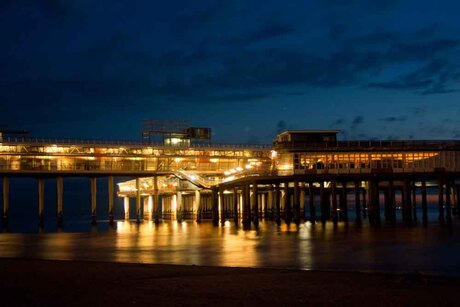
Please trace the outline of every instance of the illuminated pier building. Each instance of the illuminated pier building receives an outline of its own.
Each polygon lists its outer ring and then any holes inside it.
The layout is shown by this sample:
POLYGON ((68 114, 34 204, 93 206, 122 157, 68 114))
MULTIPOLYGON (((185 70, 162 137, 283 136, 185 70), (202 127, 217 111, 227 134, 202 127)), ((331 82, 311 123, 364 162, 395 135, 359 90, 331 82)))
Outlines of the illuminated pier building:
POLYGON ((91 210, 94 224, 96 220, 97 177, 108 177, 109 191, 108 205, 109 219, 113 222, 114 194, 123 199, 127 219, 131 202, 136 206, 136 219, 158 221, 171 219, 222 222, 227 220, 257 224, 260 219, 271 219, 279 223, 283 220, 288 223, 309 220, 313 223, 317 220, 348 221, 348 212, 355 211, 356 223, 368 215, 371 224, 380 224, 381 207, 387 222, 396 222, 397 208, 401 207, 402 220, 409 223, 417 219, 415 206, 422 206, 422 222, 427 223, 427 185, 436 186, 438 193, 439 222, 450 223, 452 216, 459 212, 460 141, 341 141, 337 139, 338 130, 320 130, 286 131, 277 135, 272 145, 218 145, 210 142, 211 131, 207 128, 161 127, 157 123, 148 129, 144 129, 141 142, 38 139, 20 136, 0 136, 0 172, 3 177, 3 216, 8 221, 9 211, 9 176, 29 176, 37 178, 39 195, 39 223, 43 224, 44 192, 43 177, 56 177, 57 191, 57 213, 61 224, 63 213, 63 178, 70 176, 90 177, 91 185, 91 210), (118 191, 114 191, 114 176, 131 176, 132 180, 118 183, 118 191), (354 200, 349 204, 350 193, 354 200), (421 200, 415 195, 418 190, 421 200))

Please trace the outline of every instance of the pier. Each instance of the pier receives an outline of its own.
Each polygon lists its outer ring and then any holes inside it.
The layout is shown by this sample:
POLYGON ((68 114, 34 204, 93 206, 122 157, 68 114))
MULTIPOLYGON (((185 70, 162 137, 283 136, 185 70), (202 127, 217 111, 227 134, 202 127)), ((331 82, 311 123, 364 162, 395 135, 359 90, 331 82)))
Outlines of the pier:
POLYGON ((48 214, 44 212, 45 178, 54 180, 57 192, 56 211, 58 225, 62 226, 65 220, 65 206, 63 199, 66 177, 88 177, 91 196, 88 209, 91 214, 91 224, 97 224, 97 195, 98 178, 107 177, 108 200, 102 205, 107 207, 110 224, 114 222, 115 196, 123 199, 125 219, 151 220, 157 223, 166 220, 180 220, 211 221, 216 225, 230 221, 242 225, 258 224, 260 220, 270 220, 276 223, 325 222, 354 222, 359 224, 368 219, 370 225, 393 224, 397 222, 397 211, 401 210, 402 223, 410 224, 420 220, 425 226, 428 222, 427 205, 427 189, 436 189, 438 197, 439 224, 451 224, 453 217, 460 218, 459 180, 460 176, 460 141, 339 141, 335 130, 285 131, 276 137, 272 145, 245 145, 193 143, 189 134, 168 134, 162 143, 102 141, 19 138, 3 138, 0 147, 0 175, 2 179, 2 196, 4 225, 8 225, 10 212, 10 177, 31 177, 37 179, 38 201, 38 225, 42 227, 48 214), (135 217, 129 215, 130 198, 135 201, 135 217), (118 176, 133 178, 128 181, 115 183, 118 176), (348 217, 351 207, 355 212, 353 221, 348 217), (417 206, 423 210, 421 216, 417 216, 417 206))

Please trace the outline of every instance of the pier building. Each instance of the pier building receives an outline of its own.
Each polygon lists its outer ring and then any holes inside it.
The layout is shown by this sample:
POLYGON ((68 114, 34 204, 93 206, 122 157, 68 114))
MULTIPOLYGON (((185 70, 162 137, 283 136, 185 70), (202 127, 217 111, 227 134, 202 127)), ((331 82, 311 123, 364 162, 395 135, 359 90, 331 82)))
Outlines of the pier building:
POLYGON ((303 220, 316 221, 348 221, 348 212, 354 210, 357 224, 367 217, 371 224, 380 225, 382 207, 386 223, 394 223, 399 209, 404 222, 409 223, 418 220, 416 205, 422 208, 422 222, 427 224, 427 187, 432 186, 438 190, 439 223, 450 223, 454 215, 459 216, 460 141, 344 141, 337 139, 338 130, 307 130, 285 131, 276 136, 272 145, 239 145, 210 143, 210 128, 189 128, 172 129, 167 128, 143 130, 141 142, 56 139, 41 139, 19 136, 3 137, 0 146, 0 174, 3 178, 3 217, 8 222, 9 212, 9 178, 13 176, 25 176, 37 178, 39 203, 39 225, 44 223, 44 178, 56 177, 57 193, 57 213, 59 224, 63 222, 63 208, 64 178, 69 176, 88 177, 91 191, 90 209, 93 223, 97 222, 96 209, 97 178, 108 177, 109 193, 107 204, 110 222, 114 219, 113 211, 115 195, 123 199, 125 218, 129 218, 129 207, 132 202, 136 207, 136 221, 152 220, 156 222, 173 219, 212 220, 215 224, 229 220, 239 223, 257 223, 261 219, 299 223, 303 220), (116 192, 114 182, 115 176, 132 177, 129 181, 120 182, 116 192), (153 138, 160 134, 160 142, 153 138))

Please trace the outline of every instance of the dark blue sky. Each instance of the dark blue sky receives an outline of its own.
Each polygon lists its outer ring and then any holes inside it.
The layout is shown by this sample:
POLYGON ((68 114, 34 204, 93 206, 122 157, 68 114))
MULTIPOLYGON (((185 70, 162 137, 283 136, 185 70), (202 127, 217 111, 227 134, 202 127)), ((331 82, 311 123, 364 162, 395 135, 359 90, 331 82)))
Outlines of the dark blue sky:
POLYGON ((28 129, 36 136, 56 136, 106 138, 138 138, 142 120, 147 118, 191 120, 195 126, 212 126, 216 142, 269 143, 279 129, 342 129, 342 139, 423 139, 443 139, 460 138, 460 83, 460 24, 458 20, 460 5, 458 1, 339 0, 285 1, 184 1, 44 0, 40 1, 2 0, 0 4, 0 127, 28 129))

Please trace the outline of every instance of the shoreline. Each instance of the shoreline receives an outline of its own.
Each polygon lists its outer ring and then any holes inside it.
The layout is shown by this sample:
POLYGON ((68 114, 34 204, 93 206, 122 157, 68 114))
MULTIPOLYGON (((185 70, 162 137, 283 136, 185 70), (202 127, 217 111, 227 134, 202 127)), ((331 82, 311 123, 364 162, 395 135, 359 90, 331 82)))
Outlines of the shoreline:
POLYGON ((97 305, 102 306, 125 305, 145 306, 158 305, 222 305, 226 306, 243 305, 303 305, 307 304, 360 306, 372 304, 380 306, 389 305, 456 305, 457 301, 455 294, 460 290, 460 277, 402 273, 359 272, 282 269, 174 265, 70 260, 49 260, 10 258, 0 258, 0 304, 4 306, 63 306, 97 305))

